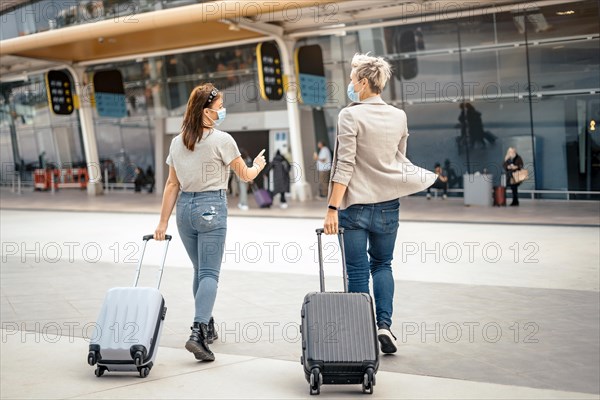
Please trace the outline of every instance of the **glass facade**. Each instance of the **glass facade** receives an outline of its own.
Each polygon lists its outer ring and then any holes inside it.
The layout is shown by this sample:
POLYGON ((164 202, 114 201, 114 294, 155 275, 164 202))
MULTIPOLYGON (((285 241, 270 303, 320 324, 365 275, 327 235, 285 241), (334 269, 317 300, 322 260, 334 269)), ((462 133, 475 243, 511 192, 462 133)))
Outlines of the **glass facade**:
POLYGON ((32 171, 40 165, 49 166, 56 165, 63 166, 76 166, 85 164, 85 160, 78 117, 75 113, 68 116, 61 116, 53 114, 48 106, 45 79, 43 75, 32 75, 27 82, 11 83, 3 83, 0 89, 0 106, 1 110, 0 135, 2 169, 0 179, 4 182, 12 180, 16 171, 22 171, 24 181, 32 181, 32 171))
POLYGON ((284 101, 266 102, 259 96, 258 77, 255 55, 255 45, 245 45, 209 51, 177 54, 99 66, 89 70, 91 76, 95 70, 118 69, 122 73, 125 87, 128 116, 120 119, 101 117, 95 112, 94 118, 100 162, 115 165, 117 183, 131 181, 136 165, 145 170, 149 167, 155 168, 154 151, 156 118, 174 117, 183 116, 189 95, 195 86, 204 82, 213 82, 224 94, 224 106, 228 109, 228 113, 247 112, 259 112, 271 110, 284 110, 286 106, 284 101))
MULTIPOLYGON (((600 191, 600 133, 592 125, 600 119, 600 23, 598 1, 591 0, 529 9, 527 14, 509 11, 345 32, 338 35, 311 37, 299 40, 297 46, 316 44, 322 47, 327 83, 327 102, 323 109, 329 137, 333 141, 338 112, 348 103, 346 92, 352 55, 357 52, 383 55, 393 64, 394 75, 382 95, 384 100, 407 111, 410 135, 407 155, 415 163, 430 169, 438 162, 446 165, 453 177, 451 187, 461 189, 463 173, 490 172, 499 184, 502 163, 508 146, 515 146, 532 174, 522 189, 545 191, 537 197, 562 198, 566 196, 549 191, 600 191)), ((116 180, 126 181, 132 164, 146 168, 154 165, 155 119, 183 115, 188 96, 194 86, 202 82, 211 81, 224 92, 228 113, 286 110, 285 101, 265 102, 259 94, 255 44, 199 52, 175 54, 92 67, 89 71, 117 68, 123 73, 129 115, 121 119, 94 117, 100 158, 120 165, 116 180)), ((61 117, 48 112, 42 76, 31 77, 27 85, 2 89, 11 96, 0 99, 2 109, 0 131, 3 161, 12 159, 11 123, 16 131, 20 156, 26 165, 35 163, 43 151, 48 162, 83 161, 77 116, 61 117), (70 138, 68 151, 63 149, 64 138, 70 138)), ((166 2, 142 2, 150 8, 166 2)))
POLYGON ((304 39, 300 44, 319 44, 323 48, 328 80, 334 80, 339 95, 330 96, 326 111, 330 134, 333 139, 337 114, 346 103, 345 94, 350 68, 348 63, 354 52, 370 52, 387 57, 394 66, 394 76, 381 97, 406 111, 411 135, 408 145, 408 156, 413 162, 431 169, 437 163, 445 164, 455 178, 451 184, 455 188, 462 187, 461 176, 467 172, 487 172, 495 175, 495 184, 499 184, 503 161, 508 146, 515 146, 532 174, 522 186, 523 190, 548 191, 538 198, 566 198, 550 191, 600 191, 600 136, 597 130, 589 130, 592 123, 600 118, 600 33, 599 4, 595 0, 531 9, 528 15, 510 12, 471 16, 460 19, 429 22, 363 30, 339 36, 304 39), (464 115, 460 106, 469 103, 464 115))

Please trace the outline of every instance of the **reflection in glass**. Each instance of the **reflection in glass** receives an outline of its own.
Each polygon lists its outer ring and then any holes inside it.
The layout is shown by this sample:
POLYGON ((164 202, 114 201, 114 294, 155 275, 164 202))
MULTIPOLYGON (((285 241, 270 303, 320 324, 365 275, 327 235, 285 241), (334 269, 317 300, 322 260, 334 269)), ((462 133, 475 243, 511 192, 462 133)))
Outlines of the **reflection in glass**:
POLYGON ((11 180, 14 175, 15 168, 14 167, 14 161, 12 149, 12 145, 10 135, 10 131, 7 129, 0 129, 0 158, 1 162, 0 175, 0 182, 6 182, 11 180))

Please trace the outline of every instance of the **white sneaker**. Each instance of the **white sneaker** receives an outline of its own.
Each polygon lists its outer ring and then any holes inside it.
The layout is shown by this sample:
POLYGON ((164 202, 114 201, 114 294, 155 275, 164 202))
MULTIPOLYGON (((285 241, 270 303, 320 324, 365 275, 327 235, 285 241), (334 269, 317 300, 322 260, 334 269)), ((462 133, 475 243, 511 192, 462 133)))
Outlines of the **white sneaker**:
POLYGON ((442 197, 444 200, 447 199, 448 196, 445 194, 444 193, 442 197))
POLYGON ((280 206, 280 208, 285 209, 289 208, 288 207, 288 204, 286 203, 281 203, 280 206))
POLYGON ((380 348, 382 353, 389 354, 395 353, 397 350, 396 341, 396 337, 392 334, 390 330, 385 328, 379 328, 378 331, 378 339, 380 343, 380 348))
POLYGON ((250 210, 248 209, 250 208, 246 205, 238 204, 238 208, 244 211, 250 210))
POLYGON ((429 200, 430 200, 432 196, 430 196, 432 195, 428 193, 426 196, 428 201, 429 200))

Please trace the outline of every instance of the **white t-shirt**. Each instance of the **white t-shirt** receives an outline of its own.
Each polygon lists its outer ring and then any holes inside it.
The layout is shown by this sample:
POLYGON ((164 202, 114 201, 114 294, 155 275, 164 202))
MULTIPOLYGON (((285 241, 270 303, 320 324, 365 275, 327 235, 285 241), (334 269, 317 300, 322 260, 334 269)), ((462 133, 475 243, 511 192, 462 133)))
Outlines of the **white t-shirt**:
POLYGON ((185 192, 200 192, 227 189, 229 174, 229 164, 235 159, 240 156, 240 152, 234 139, 227 133, 213 128, 211 132, 205 133, 201 141, 196 144, 193 152, 189 150, 184 145, 182 134, 175 137, 172 141, 166 163, 174 167, 181 186, 181 190, 185 192))
POLYGON ((330 171, 331 169, 331 153, 329 149, 325 146, 323 146, 320 150, 318 155, 317 166, 317 170, 321 172, 326 171, 330 171), (322 159, 326 160, 323 162, 319 160, 324 160, 322 159))

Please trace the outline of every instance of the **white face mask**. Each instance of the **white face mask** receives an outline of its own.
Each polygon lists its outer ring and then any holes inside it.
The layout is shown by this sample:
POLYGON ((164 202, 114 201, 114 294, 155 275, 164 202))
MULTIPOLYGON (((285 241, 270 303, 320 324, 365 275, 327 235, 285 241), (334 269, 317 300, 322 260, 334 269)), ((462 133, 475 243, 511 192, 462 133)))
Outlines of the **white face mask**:
POLYGON ((359 91, 360 92, 355 92, 354 89, 355 84, 352 82, 350 82, 347 88, 347 94, 349 99, 353 102, 359 102, 360 100, 360 94, 364 89, 364 88, 359 91))
POLYGON ((219 118, 216 120, 212 119, 207 113, 207 117, 212 121, 215 126, 219 126, 224 120, 226 116, 226 108, 224 108, 217 110, 211 109, 211 110, 216 112, 218 117, 219 118))

